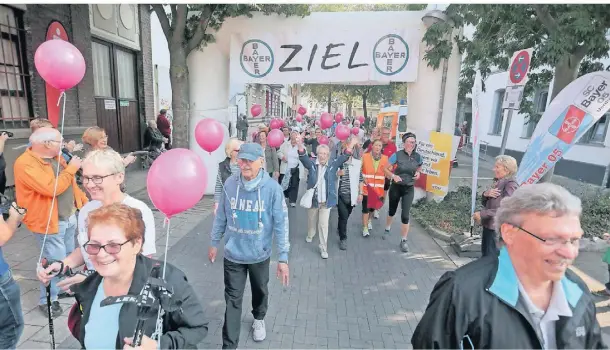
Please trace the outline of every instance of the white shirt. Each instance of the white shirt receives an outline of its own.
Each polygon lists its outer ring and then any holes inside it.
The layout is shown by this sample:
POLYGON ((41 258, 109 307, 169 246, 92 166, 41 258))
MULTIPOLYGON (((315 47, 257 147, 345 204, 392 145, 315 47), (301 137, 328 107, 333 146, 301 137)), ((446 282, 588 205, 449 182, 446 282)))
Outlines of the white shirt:
POLYGON ((298 145, 295 144, 293 147, 288 140, 285 149, 286 153, 285 154, 287 159, 287 163, 288 169, 292 169, 297 167, 298 165, 299 167, 299 162, 298 145))
POLYGON ((325 203, 327 198, 326 182, 324 177, 326 172, 327 166, 325 166, 321 165, 318 160, 317 162, 318 168, 317 189, 317 197, 318 203, 325 203))
POLYGON ((530 299, 520 281, 518 284, 521 299, 530 313, 532 319, 535 325, 540 328, 536 333, 541 333, 543 342, 543 349, 557 349, 556 328, 556 321, 559 320, 559 316, 572 317, 572 311, 567 301, 561 282, 554 282, 552 294, 550 302, 546 312, 537 307, 530 299))
MULTIPOLYGON (((122 203, 130 207, 137 209, 141 211, 145 227, 145 231, 144 235, 145 241, 142 248, 142 255, 151 255, 157 252, 155 244, 156 240, 155 227, 155 220, 151 209, 143 202, 128 195, 126 195, 122 203)), ((87 219, 90 212, 103 206, 101 201, 93 200, 83 206, 80 210, 78 217, 78 241, 87 269, 94 270, 94 268, 89 256, 82 246, 89 240, 88 235, 88 227, 86 219, 87 219)))

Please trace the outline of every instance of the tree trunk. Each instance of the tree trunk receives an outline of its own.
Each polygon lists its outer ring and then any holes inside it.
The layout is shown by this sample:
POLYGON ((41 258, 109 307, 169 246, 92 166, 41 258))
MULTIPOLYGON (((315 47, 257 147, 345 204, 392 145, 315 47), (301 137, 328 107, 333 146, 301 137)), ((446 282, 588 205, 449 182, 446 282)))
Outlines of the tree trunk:
POLYGON ((367 94, 362 94, 362 99, 363 113, 366 120, 367 118, 367 94))
POLYGON ((172 90, 172 106, 173 112, 172 129, 172 143, 174 148, 189 148, 189 137, 190 133, 189 126, 190 115, 189 94, 189 75, 185 50, 181 44, 170 45, 170 78, 172 90))
POLYGON ((327 109, 328 113, 331 113, 332 95, 332 85, 329 84, 329 87, 327 99, 327 109))
POLYGON ((353 101, 350 97, 347 102, 347 115, 344 117, 351 117, 352 115, 352 109, 353 101))
MULTIPOLYGON (((579 66, 584 56, 580 55, 569 55, 560 60, 555 67, 553 88, 551 92, 551 101, 567 86, 578 77, 579 66)), ((538 182, 550 182, 554 173, 554 165, 538 182)))

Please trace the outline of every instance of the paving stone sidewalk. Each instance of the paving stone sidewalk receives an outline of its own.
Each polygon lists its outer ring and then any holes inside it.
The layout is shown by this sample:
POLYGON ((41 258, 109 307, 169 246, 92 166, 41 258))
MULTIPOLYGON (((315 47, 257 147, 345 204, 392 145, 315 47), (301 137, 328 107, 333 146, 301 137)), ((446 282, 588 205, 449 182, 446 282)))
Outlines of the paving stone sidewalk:
MULTIPOLYGON (((306 210, 298 207, 290 209, 290 271, 291 284, 285 289, 275 277, 277 261, 274 253, 271 265, 269 308, 266 318, 267 339, 259 344, 252 341, 251 294, 247 285, 244 300, 240 348, 300 349, 305 348, 410 348, 410 338, 427 304, 430 291, 443 272, 456 269, 456 264, 448 256, 445 251, 415 223, 410 234, 411 253, 405 255, 399 251, 399 225, 395 225, 390 236, 384 237, 382 220, 374 220, 374 234, 368 238, 361 237, 361 208, 356 206, 348 224, 348 251, 339 251, 338 244, 336 209, 331 214, 329 238, 329 260, 322 260, 318 251, 317 236, 312 243, 305 243, 307 223, 306 210)), ((169 250, 168 260, 183 269, 197 292, 210 322, 208 335, 199 348, 220 348, 222 343, 222 325, 224 314, 222 251, 213 265, 207 259, 208 235, 213 219, 211 215, 169 250)))
MULTIPOLYGON (((40 252, 39 246, 34 237, 24 226, 16 232, 14 237, 2 248, 4 256, 11 267, 13 274, 21 289, 21 299, 25 323, 25 327, 17 349, 50 349, 50 339, 48 321, 37 308, 39 296, 39 283, 36 277, 35 271, 40 252)), ((171 232, 169 242, 169 248, 175 244, 213 210, 213 202, 211 198, 205 197, 196 207, 171 219, 171 232)), ((67 315, 75 299, 70 298, 59 300, 64 310, 63 315, 54 320, 55 340, 59 348, 65 348, 78 346, 67 327, 67 315)), ((126 190, 134 197, 148 203, 150 208, 154 208, 149 199, 146 190, 146 182, 147 170, 136 170, 127 173, 126 190)), ((163 256, 166 243, 166 233, 163 214, 153 209, 156 225, 157 257, 163 256)))

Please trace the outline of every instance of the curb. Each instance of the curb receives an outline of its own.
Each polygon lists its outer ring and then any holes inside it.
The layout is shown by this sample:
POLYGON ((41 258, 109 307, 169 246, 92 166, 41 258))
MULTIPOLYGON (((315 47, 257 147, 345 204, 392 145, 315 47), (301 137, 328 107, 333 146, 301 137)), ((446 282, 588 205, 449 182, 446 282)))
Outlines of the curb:
POLYGON ((445 242, 450 243, 452 242, 451 237, 452 235, 448 233, 431 226, 425 223, 416 216, 418 215, 413 215, 415 220, 416 220, 421 227, 431 236, 435 238, 439 239, 445 242))

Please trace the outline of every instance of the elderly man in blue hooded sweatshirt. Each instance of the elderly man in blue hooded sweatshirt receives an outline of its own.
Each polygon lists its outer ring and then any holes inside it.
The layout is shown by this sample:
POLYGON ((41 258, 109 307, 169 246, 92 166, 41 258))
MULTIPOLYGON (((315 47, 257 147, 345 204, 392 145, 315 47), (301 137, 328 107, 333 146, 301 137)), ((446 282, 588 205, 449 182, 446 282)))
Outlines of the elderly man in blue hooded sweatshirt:
POLYGON ((240 167, 240 174, 233 175, 225 181, 223 195, 220 200, 211 235, 211 246, 209 250, 209 260, 214 263, 217 253, 217 248, 222 238, 226 237, 224 252, 224 274, 226 309, 223 330, 223 349, 237 349, 240 333, 243 295, 247 277, 249 275, 252 293, 253 335, 254 341, 263 341, 266 336, 264 318, 267 310, 269 273, 273 236, 276 238, 278 258, 277 276, 286 287, 289 281, 288 255, 290 246, 289 239, 288 213, 281 185, 269 176, 263 168, 265 154, 261 146, 254 143, 246 143, 241 146, 238 155, 238 163, 240 167))

